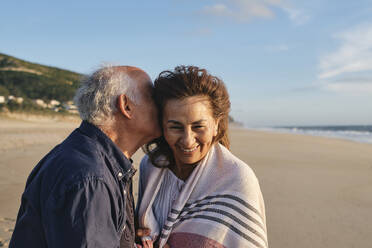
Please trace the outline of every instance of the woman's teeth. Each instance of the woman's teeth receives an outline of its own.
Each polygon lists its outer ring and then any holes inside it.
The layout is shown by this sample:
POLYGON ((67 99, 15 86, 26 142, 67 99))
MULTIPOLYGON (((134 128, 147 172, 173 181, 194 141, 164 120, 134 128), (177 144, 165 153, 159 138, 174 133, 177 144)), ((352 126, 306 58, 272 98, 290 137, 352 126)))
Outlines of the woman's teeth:
POLYGON ((197 145, 196 147, 189 149, 179 148, 184 152, 191 152, 195 151, 198 147, 197 145))

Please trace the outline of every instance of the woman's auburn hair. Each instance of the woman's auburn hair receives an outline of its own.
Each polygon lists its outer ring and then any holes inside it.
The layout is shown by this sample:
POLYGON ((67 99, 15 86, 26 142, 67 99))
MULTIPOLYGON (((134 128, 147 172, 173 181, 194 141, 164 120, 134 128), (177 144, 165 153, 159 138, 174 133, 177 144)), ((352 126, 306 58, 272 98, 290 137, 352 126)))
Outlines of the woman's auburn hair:
MULTIPOLYGON (((186 66, 183 65, 175 67, 174 71, 168 70, 161 72, 154 82, 154 98, 159 110, 159 118, 160 126, 162 126, 163 111, 164 107, 168 100, 175 99, 184 99, 188 97, 199 96, 205 96, 209 101, 213 117, 215 120, 219 120, 217 134, 214 139, 214 142, 218 142, 229 149, 230 144, 228 136, 228 123, 230 107, 230 102, 227 90, 222 80, 215 76, 210 75, 207 70, 199 68, 195 66, 186 66)), ((167 167, 175 164, 175 162, 172 150, 171 149, 163 136, 154 140, 144 146, 144 151, 149 157, 151 162, 158 167, 167 167)))

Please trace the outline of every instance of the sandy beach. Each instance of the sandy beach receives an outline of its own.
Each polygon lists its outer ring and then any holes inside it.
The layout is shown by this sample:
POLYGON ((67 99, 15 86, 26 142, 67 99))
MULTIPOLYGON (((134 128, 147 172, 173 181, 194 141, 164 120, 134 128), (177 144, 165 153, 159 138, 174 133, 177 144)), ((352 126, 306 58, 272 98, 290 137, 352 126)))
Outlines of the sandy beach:
MULTIPOLYGON (((372 145, 341 140, 310 136, 252 131, 234 127, 231 131, 232 152, 252 167, 259 179, 265 200, 266 208, 269 244, 270 247, 290 248, 323 247, 331 248, 370 247, 372 242, 372 145)), ((0 242, 0 247, 7 247, 14 225, 20 202, 21 195, 28 175, 37 162, 52 148, 64 139, 75 128, 79 126, 79 121, 42 118, 13 119, 0 116, 0 242)), ((133 157, 137 167, 143 152, 139 152, 133 157)))

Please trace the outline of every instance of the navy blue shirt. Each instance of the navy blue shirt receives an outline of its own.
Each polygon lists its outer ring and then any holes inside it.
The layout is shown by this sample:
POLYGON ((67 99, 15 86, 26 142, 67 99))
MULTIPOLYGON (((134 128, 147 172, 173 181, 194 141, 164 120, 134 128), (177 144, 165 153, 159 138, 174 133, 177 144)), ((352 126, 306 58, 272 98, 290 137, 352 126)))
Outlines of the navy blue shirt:
POLYGON ((133 247, 134 241, 132 178, 134 170, 131 163, 117 146, 99 129, 93 125, 83 121, 80 127, 73 131, 64 141, 45 156, 32 171, 27 181, 16 223, 9 247, 14 248, 38 248, 51 247, 55 248, 94 247, 133 247))

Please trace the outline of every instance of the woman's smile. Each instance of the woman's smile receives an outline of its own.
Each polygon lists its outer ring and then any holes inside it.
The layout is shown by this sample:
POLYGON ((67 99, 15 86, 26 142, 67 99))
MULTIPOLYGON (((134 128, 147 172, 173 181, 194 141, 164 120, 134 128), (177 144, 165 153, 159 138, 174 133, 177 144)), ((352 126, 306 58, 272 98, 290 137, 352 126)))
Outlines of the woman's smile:
POLYGON ((196 147, 190 148, 184 148, 180 146, 177 147, 186 154, 191 154, 198 149, 199 145, 194 146, 196 147))
POLYGON ((213 118, 209 100, 206 96, 194 96, 181 99, 169 99, 164 107, 163 116, 163 124, 164 136, 172 151, 176 162, 176 166, 181 167, 189 165, 193 165, 203 159, 210 149, 217 133, 217 129, 218 125, 217 121, 213 118))

